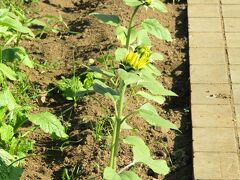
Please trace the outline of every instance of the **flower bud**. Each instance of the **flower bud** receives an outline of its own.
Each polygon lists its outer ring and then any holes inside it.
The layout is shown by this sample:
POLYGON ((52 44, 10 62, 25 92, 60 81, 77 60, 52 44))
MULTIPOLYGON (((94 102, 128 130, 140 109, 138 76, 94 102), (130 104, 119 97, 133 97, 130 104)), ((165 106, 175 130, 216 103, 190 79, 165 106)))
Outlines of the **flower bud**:
POLYGON ((130 51, 126 56, 124 59, 124 61, 126 64, 130 64, 130 63, 132 60, 134 56, 134 52, 132 51, 130 51))
POLYGON ((136 70, 142 69, 146 65, 149 63, 149 59, 152 53, 149 47, 145 46, 139 46, 134 50, 136 51, 129 51, 129 52, 125 57, 123 61, 123 63, 127 65, 136 70))
POLYGON ((136 52, 139 54, 141 55, 139 56, 144 56, 142 55, 149 56, 150 57, 152 52, 151 51, 149 47, 144 45, 142 46, 138 46, 135 51, 136 52))

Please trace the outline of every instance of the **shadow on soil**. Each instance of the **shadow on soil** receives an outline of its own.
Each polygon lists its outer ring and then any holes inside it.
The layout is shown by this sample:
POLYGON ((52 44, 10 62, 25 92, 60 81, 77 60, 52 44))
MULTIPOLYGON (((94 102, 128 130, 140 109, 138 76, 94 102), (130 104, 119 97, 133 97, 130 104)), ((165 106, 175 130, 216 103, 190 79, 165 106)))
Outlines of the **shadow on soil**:
MULTIPOLYGON (((170 156, 174 166, 174 169, 172 169, 172 173, 166 176, 164 180, 191 180, 193 176, 192 157, 192 131, 190 105, 190 92, 189 69, 189 56, 188 52, 189 50, 188 41, 185 46, 182 50, 185 55, 183 63, 172 72, 173 82, 173 86, 172 91, 179 95, 178 97, 174 97, 168 100, 167 105, 168 106, 164 108, 169 108, 176 109, 183 112, 183 115, 181 120, 180 129, 181 132, 175 132, 178 134, 174 141, 174 147, 173 152, 170 156), (175 71, 183 72, 179 75, 177 77, 175 71)), ((188 26, 187 9, 185 9, 181 11, 181 13, 176 20, 176 30, 177 28, 176 37, 179 38, 188 38, 188 26)), ((181 4, 186 4, 186 1, 175 2, 181 4)), ((168 3, 172 3, 172 0, 167 0, 168 3)))

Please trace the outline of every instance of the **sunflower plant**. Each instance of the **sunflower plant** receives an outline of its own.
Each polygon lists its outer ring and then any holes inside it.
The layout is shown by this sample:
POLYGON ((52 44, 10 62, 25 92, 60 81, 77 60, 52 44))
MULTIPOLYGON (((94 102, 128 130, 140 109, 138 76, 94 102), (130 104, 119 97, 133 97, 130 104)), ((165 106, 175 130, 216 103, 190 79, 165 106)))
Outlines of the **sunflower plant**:
POLYGON ((141 8, 152 9, 165 13, 168 11, 166 7, 160 0, 123 0, 126 5, 131 7, 132 11, 132 14, 129 20, 128 28, 123 26, 119 17, 114 15, 109 15, 95 12, 90 14, 96 18, 101 22, 115 27, 115 33, 122 46, 115 50, 115 57, 109 69, 109 64, 107 69, 102 69, 96 66, 89 67, 90 69, 99 73, 103 74, 105 78, 98 80, 94 80, 93 85, 94 90, 112 100, 114 110, 114 114, 112 118, 113 129, 110 158, 108 166, 104 169, 103 178, 107 180, 125 180, 123 179, 135 180, 140 179, 137 174, 129 169, 136 164, 142 163, 150 167, 154 172, 165 175, 169 173, 169 168, 165 160, 156 160, 152 158, 148 147, 140 137, 136 136, 129 136, 121 140, 120 134, 122 129, 132 129, 132 127, 128 124, 133 116, 138 116, 153 126, 158 126, 177 130, 177 127, 169 121, 161 117, 158 113, 156 109, 151 103, 163 104, 165 100, 165 96, 176 96, 176 94, 169 90, 165 89, 161 82, 156 78, 161 75, 161 73, 154 64, 154 61, 163 59, 163 56, 157 52, 153 52, 149 34, 154 37, 168 42, 172 41, 170 32, 160 24, 158 20, 150 18, 142 20, 140 24, 135 24, 135 17, 141 8), (117 162, 119 146, 122 142, 132 147, 133 157, 133 162, 124 168, 119 170, 117 167, 117 162), (126 94, 130 92, 133 86, 140 90, 133 95, 142 97, 145 99, 138 108, 136 107, 130 111, 126 109, 128 101, 126 94))

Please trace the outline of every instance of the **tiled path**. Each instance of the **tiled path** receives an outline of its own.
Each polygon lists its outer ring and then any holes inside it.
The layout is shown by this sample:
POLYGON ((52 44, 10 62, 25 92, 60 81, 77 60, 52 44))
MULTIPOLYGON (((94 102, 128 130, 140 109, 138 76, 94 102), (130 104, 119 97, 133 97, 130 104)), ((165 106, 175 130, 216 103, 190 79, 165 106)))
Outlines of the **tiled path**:
POLYGON ((240 180, 240 145, 239 141, 240 133, 240 0, 188 0, 189 32, 189 39, 191 83, 192 122, 193 126, 194 179, 205 180, 221 179, 228 180, 240 180))

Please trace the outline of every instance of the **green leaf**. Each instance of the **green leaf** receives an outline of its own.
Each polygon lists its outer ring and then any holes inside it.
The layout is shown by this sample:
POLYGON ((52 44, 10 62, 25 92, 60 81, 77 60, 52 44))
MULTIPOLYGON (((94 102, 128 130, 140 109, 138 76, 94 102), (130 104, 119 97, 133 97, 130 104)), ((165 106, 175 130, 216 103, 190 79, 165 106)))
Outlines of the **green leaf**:
POLYGON ((134 146, 132 147, 134 162, 136 162, 143 163, 150 167, 154 172, 165 175, 169 173, 170 171, 169 167, 167 165, 166 161, 162 160, 153 160, 151 157, 150 151, 149 149, 141 138, 137 136, 128 136, 125 140, 124 138, 124 143, 134 146))
POLYGON ((128 51, 126 48, 118 48, 115 52, 115 57, 117 61, 122 61, 126 55, 128 51))
POLYGON ((115 74, 111 72, 103 70, 96 66, 90 66, 89 69, 93 71, 104 75, 110 77, 115 77, 115 74))
POLYGON ((151 104, 147 103, 145 104, 138 109, 139 115, 146 121, 151 125, 156 126, 178 130, 178 129, 175 124, 171 123, 170 121, 166 120, 158 115, 158 112, 156 110, 151 104))
POLYGON ((19 163, 17 162, 12 164, 12 162, 16 160, 15 157, 10 154, 6 151, 2 149, 0 149, 0 179, 3 180, 19 180, 23 172, 23 169, 19 167, 17 167, 19 163))
POLYGON ((9 79, 13 81, 14 81, 18 80, 16 79, 17 75, 11 68, 2 63, 0 63, 0 70, 4 76, 5 76, 9 79))
MULTIPOLYGON (((122 26, 118 26, 115 31, 115 33, 117 37, 117 38, 121 43, 123 46, 126 45, 126 41, 127 33, 128 32, 127 28, 126 28, 122 26)), ((129 42, 130 44, 134 42, 137 38, 138 33, 137 33, 136 29, 132 28, 131 31, 130 40, 129 42)))
POLYGON ((9 11, 9 9, 4 8, 6 9, 2 8, 0 10, 0 17, 5 16, 9 11))
POLYGON ((146 163, 154 172, 165 175, 169 173, 170 171, 170 170, 165 160, 151 160, 147 163, 146 163))
POLYGON ((28 55, 26 51, 23 47, 17 47, 13 48, 7 48, 2 51, 3 62, 4 61, 11 62, 16 60, 18 61, 22 61, 23 64, 30 68, 33 68, 34 66, 32 61, 30 60, 28 55))
POLYGON ((24 153, 24 154, 30 152, 28 151, 32 151, 33 150, 33 146, 35 142, 36 141, 32 141, 27 139, 21 138, 21 140, 19 144, 18 145, 18 151, 24 153))
POLYGON ((121 129, 124 129, 129 130, 133 129, 131 126, 126 123, 126 121, 122 121, 124 122, 121 124, 121 129))
POLYGON ((112 15, 108 15, 95 12, 96 13, 92 13, 89 15, 96 17, 100 22, 114 26, 118 26, 120 24, 120 20, 118 16, 112 15))
POLYGON ((103 176, 104 180, 121 180, 121 178, 112 168, 108 167, 107 166, 104 170, 103 176))
POLYGON ((134 41, 135 43, 136 38, 137 40, 138 33, 136 29, 134 28, 132 28, 131 31, 130 39, 129 43, 132 44, 134 41))
POLYGON ((68 78, 62 77, 62 79, 57 82, 57 84, 59 88, 63 93, 63 96, 66 97, 67 100, 73 100, 75 98, 80 98, 84 96, 88 91, 83 87, 83 83, 80 81, 80 77, 76 76, 71 77, 73 78, 68 78))
POLYGON ((117 37, 117 38, 121 43, 123 45, 127 44, 126 43, 127 29, 126 28, 122 26, 118 26, 115 31, 115 33, 117 37))
POLYGON ((164 56, 160 53, 153 53, 150 57, 150 59, 151 61, 162 60, 164 59, 164 56))
POLYGON ((15 19, 12 18, 8 16, 3 16, 5 17, 0 18, 0 25, 9 27, 10 28, 18 32, 20 32, 25 34, 29 34, 30 36, 34 37, 34 35, 32 31, 27 27, 23 26, 21 22, 19 20, 15 19))
POLYGON ((47 27, 47 24, 44 22, 37 19, 31 19, 29 23, 27 24, 30 26, 38 26, 47 27))
POLYGON ((151 46, 151 41, 146 30, 142 29, 144 30, 140 30, 137 35, 137 39, 138 45, 142 45, 151 46))
POLYGON ((102 81, 98 80, 94 80, 93 85, 93 87, 94 91, 106 96, 107 97, 111 98, 114 102, 119 97, 117 92, 110 87, 103 83, 102 81))
POLYGON ((155 77, 151 74, 155 74, 153 72, 148 70, 149 69, 143 68, 141 71, 142 74, 140 76, 142 79, 142 81, 138 83, 141 86, 147 89, 153 94, 158 95, 162 95, 161 93, 164 88, 161 82, 155 79, 155 77))
POLYGON ((5 164, 6 165, 10 165, 12 162, 13 161, 17 160, 16 159, 16 158, 3 149, 0 148, 0 162, 5 164))
POLYGON ((13 130, 14 131, 12 126, 4 124, 3 123, 1 127, 0 125, 0 140, 4 142, 6 145, 10 143, 12 138, 13 138, 14 134, 13 130))
POLYGON ((148 147, 146 146, 144 142, 140 137, 136 136, 128 136, 128 137, 124 139, 124 143, 128 144, 133 146, 134 160, 135 163, 140 162, 144 162, 149 159, 150 159, 150 151, 148 147))
POLYGON ((18 107, 19 106, 16 102, 16 101, 13 96, 10 90, 8 89, 9 88, 5 89, 1 91, 0 92, 0 107, 4 107, 5 106, 7 107, 9 111, 11 111, 18 107))
POLYGON ((124 172, 120 174, 121 180, 141 180, 137 174, 132 171, 124 171, 124 172))
POLYGON ((93 79, 94 81, 95 75, 98 73, 94 72, 84 72, 86 73, 82 73, 80 76, 81 81, 83 84, 83 88, 88 89, 92 89, 93 79))
POLYGON ((155 96, 147 93, 143 91, 140 91, 135 94, 143 97, 151 101, 154 101, 160 104, 163 104, 165 100, 166 99, 162 96, 155 96))
POLYGON ((19 141, 19 139, 18 139, 14 137, 13 137, 10 144, 8 145, 10 145, 8 151, 10 154, 15 155, 16 155, 15 148, 17 152, 17 148, 19 141))
POLYGON ((7 107, 1 106, 0 107, 0 125, 2 123, 5 117, 8 110, 7 107))
POLYGON ((138 84, 145 88, 149 90, 152 94, 156 95, 167 96, 178 96, 175 93, 164 88, 160 83, 156 83, 156 80, 155 82, 151 81, 152 82, 143 81, 145 82, 141 82, 138 84), (154 84, 155 83, 157 84, 154 84))
POLYGON ((104 170, 103 176, 104 180, 140 180, 140 179, 134 172, 130 171, 125 171, 120 174, 120 175, 111 168, 110 167, 106 167, 104 170))
POLYGON ((126 85, 137 83, 142 80, 141 77, 139 77, 136 73, 130 72, 125 71, 125 70, 120 68, 119 70, 118 68, 118 72, 120 77, 124 82, 126 85))
POLYGON ((164 13, 168 12, 167 9, 168 8, 164 5, 166 4, 164 4, 159 0, 153 0, 150 6, 151 7, 158 10, 159 11, 164 13))
POLYGON ((23 106, 19 106, 19 107, 14 109, 13 112, 13 117, 11 121, 11 126, 15 127, 14 128, 15 133, 19 127, 20 128, 24 123, 28 121, 28 118, 26 113, 31 109, 31 107, 23 106))
POLYGON ((124 0, 125 4, 129 6, 134 7, 141 5, 143 3, 139 0, 124 0))
POLYGON ((153 71, 152 73, 151 71, 150 74, 148 70, 148 72, 140 71, 144 73, 141 74, 142 81, 141 81, 137 84, 149 90, 152 94, 156 95, 169 96, 178 96, 175 93, 164 88, 162 84, 152 76, 153 71))
POLYGON ((143 21, 142 24, 143 29, 144 29, 149 33, 160 39, 165 40, 170 42, 171 41, 172 41, 171 35, 169 31, 167 31, 169 30, 165 28, 155 19, 147 19, 143 21))
POLYGON ((29 115, 28 117, 31 122, 36 125, 40 127, 45 133, 49 133, 53 139, 64 139, 68 138, 68 136, 65 132, 65 130, 59 119, 54 115, 48 112, 44 112, 42 113, 35 114, 33 115, 29 115))
POLYGON ((149 71, 146 73, 150 73, 156 76, 160 76, 161 74, 161 73, 157 67, 150 63, 146 66, 145 67, 142 71, 142 72, 149 71))
POLYGON ((33 146, 35 142, 35 141, 28 140, 24 138, 16 138, 14 137, 11 142, 10 144, 9 153, 13 154, 21 158, 22 157, 26 156, 27 153, 33 150, 33 146))
POLYGON ((28 55, 27 55, 23 57, 22 62, 24 65, 30 68, 34 68, 34 63, 30 60, 28 55))
POLYGON ((7 32, 8 28, 9 27, 1 26, 0 27, 0 33, 5 34, 7 32))

